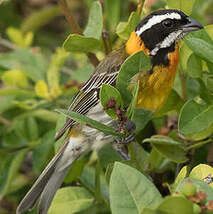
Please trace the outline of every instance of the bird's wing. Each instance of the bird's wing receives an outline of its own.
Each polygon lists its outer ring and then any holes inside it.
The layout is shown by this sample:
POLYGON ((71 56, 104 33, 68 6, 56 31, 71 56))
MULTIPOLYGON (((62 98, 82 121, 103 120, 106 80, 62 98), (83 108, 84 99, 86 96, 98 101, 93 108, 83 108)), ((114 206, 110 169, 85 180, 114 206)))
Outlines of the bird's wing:
MULTIPOLYGON (((124 57, 123 48, 116 51, 114 51, 108 56, 98 65, 88 81, 82 86, 77 94, 72 101, 72 102, 68 110, 77 112, 84 115, 88 113, 91 108, 98 104, 99 100, 99 93, 102 83, 112 85, 115 83, 120 67, 124 60, 124 57)), ((66 118, 66 121, 64 125, 60 131, 56 134, 56 139, 55 137, 56 142, 60 137, 62 137, 66 130, 72 127, 76 122, 70 118, 66 118)))

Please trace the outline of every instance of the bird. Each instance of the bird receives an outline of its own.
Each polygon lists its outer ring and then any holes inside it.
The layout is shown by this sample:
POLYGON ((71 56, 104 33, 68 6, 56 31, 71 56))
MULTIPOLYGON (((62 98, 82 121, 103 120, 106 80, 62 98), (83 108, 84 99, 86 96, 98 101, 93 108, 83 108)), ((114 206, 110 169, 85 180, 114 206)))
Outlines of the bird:
MULTIPOLYGON (((144 108, 156 112, 161 108, 168 96, 173 84, 179 61, 179 48, 181 39, 189 32, 199 30, 204 27, 194 19, 188 16, 180 10, 172 9, 164 9, 155 11, 151 13, 143 19, 140 22, 130 36, 126 43, 119 48, 113 51, 104 58, 94 70, 89 79, 82 86, 77 94, 72 101, 68 110, 76 112, 85 115, 106 125, 111 126, 115 126, 116 122, 105 113, 100 101, 99 94, 102 83, 114 86, 121 66, 128 57, 140 51, 144 52, 150 58, 152 66, 150 70, 144 71, 139 71, 131 80, 129 84, 130 89, 139 82, 139 88, 136 107, 144 108)), ((112 142, 115 137, 106 135, 93 128, 80 124, 69 118, 66 118, 66 122, 60 131, 56 135, 56 140, 65 135, 64 141, 61 147, 17 207, 16 214, 20 214, 27 210, 32 209, 39 200, 37 208, 39 214, 46 214, 57 190, 61 186, 66 175, 70 169, 73 162, 81 157, 87 152, 97 148, 104 143, 112 142)))

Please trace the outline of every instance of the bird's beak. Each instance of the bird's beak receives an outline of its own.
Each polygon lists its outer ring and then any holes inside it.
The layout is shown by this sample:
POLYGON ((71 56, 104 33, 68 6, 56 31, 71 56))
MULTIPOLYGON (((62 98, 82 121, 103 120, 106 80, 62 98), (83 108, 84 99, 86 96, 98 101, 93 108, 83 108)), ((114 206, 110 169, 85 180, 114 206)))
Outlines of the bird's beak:
POLYGON ((194 19, 190 17, 187 18, 188 20, 187 24, 184 24, 182 27, 183 33, 187 33, 192 31, 196 31, 204 28, 203 27, 199 22, 198 22, 194 19))

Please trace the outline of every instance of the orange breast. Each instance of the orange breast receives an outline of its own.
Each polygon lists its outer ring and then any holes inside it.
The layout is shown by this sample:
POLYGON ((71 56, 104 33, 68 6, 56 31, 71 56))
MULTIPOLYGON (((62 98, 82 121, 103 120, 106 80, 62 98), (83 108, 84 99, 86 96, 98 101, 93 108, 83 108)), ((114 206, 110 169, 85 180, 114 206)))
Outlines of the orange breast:
POLYGON ((137 77, 138 78, 140 83, 139 94, 138 98, 137 107, 139 107, 155 111, 159 110, 163 105, 166 100, 173 85, 178 65, 179 61, 179 46, 180 45, 176 44, 175 51, 169 54, 168 55, 169 61, 169 65, 168 67, 161 65, 156 66, 153 68, 153 72, 151 75, 148 71, 144 76, 144 74, 143 70, 137 77))

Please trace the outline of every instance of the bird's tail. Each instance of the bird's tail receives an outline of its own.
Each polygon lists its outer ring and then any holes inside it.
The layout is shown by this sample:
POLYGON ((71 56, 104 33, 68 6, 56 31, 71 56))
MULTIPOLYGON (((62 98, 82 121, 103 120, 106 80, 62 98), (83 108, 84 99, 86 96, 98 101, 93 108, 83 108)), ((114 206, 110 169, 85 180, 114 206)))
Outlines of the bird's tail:
POLYGON ((38 213, 41 214, 46 214, 50 206, 52 200, 57 190, 61 185, 63 182, 64 178, 69 170, 73 161, 78 158, 76 157, 70 157, 74 160, 69 160, 69 164, 68 164, 63 168, 59 168, 58 165, 62 165, 61 161, 65 161, 63 159, 66 154, 65 150, 67 147, 68 143, 65 143, 59 151, 54 157, 44 170, 31 188, 26 195, 22 200, 17 208, 16 213, 16 214, 20 214, 23 212, 33 208, 35 204, 39 197, 40 197, 39 203, 38 206, 38 213))

